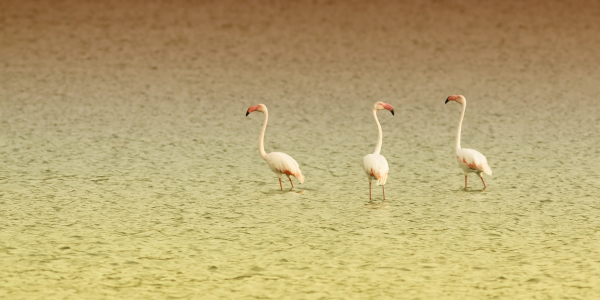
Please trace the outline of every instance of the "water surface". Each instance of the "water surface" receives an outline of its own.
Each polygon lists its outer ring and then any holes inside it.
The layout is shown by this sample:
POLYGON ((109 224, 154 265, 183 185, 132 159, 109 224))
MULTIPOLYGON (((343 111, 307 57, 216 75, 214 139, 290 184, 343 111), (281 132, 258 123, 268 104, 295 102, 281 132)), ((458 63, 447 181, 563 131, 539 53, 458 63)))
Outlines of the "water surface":
POLYGON ((182 1, 143 3, 133 1, 95 3, 57 2, 53 7, 30 1, 0 5, 7 13, 0 30, 2 70, 0 74, 0 263, 0 298, 160 298, 377 299, 594 298, 600 295, 599 125, 598 24, 598 3, 586 1, 576 8, 560 2, 490 4, 486 2, 358 3, 262 3, 242 4, 182 1), (278 180, 258 154, 258 139, 263 119, 260 113, 244 116, 248 106, 264 103, 270 110, 265 149, 287 153, 299 161, 306 183, 280 192, 278 180), (454 160, 453 145, 461 106, 443 102, 449 94, 464 94, 468 101, 461 145, 484 153, 495 175, 486 177, 487 191, 473 174, 465 192, 462 172, 454 160), (384 134, 382 153, 391 165, 384 202, 379 188, 373 190, 374 201, 368 202, 368 183, 361 166, 363 156, 373 151, 377 133, 370 110, 376 100, 393 104, 396 115, 379 112, 384 134))

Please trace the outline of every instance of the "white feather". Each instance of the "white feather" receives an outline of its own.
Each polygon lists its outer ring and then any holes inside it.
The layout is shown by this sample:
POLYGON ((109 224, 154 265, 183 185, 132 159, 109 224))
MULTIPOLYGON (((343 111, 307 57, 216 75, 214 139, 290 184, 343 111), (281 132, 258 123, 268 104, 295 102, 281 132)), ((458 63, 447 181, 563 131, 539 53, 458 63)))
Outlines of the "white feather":
POLYGON ((377 180, 377 185, 385 185, 389 171, 388 161, 382 155, 376 154, 369 154, 364 157, 363 162, 363 169, 365 173, 370 181, 377 180))
POLYGON ((289 177, 290 175, 295 177, 299 179, 300 183, 304 183, 304 177, 302 174, 298 164, 292 157, 284 153, 280 152, 272 152, 266 155, 265 160, 273 172, 275 172, 280 179, 284 173, 289 177))
POLYGON ((492 175, 492 171, 488 164, 485 156, 479 152, 475 150, 462 148, 463 149, 457 149, 457 160, 465 175, 470 172, 479 173, 483 172, 489 175, 492 175))

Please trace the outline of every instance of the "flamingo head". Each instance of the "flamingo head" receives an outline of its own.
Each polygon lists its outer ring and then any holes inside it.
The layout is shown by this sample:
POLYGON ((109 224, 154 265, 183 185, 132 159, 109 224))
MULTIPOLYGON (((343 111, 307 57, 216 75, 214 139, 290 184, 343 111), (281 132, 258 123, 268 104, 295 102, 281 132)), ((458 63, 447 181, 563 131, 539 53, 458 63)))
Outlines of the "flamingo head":
POLYGON ((448 103, 450 101, 454 101, 463 105, 466 101, 465 97, 461 95, 451 95, 446 99, 445 103, 448 103))
POLYGON ((247 116, 254 111, 266 112, 267 110, 266 106, 264 104, 260 104, 258 105, 252 106, 247 110, 246 115, 247 116))
POLYGON ((374 106, 374 109, 377 110, 381 110, 385 109, 389 110, 392 114, 393 115, 394 115, 394 111, 392 105, 382 102, 376 102, 374 106))

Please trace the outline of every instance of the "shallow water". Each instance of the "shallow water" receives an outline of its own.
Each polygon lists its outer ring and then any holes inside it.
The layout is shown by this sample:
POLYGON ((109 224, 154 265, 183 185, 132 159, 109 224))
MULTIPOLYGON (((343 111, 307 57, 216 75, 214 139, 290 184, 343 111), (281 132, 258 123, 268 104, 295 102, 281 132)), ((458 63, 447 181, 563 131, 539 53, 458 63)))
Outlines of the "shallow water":
POLYGON ((132 2, 78 3, 66 1, 47 8, 36 2, 0 5, 4 15, 0 38, 11 42, 0 49, 3 70, 0 74, 0 229, 0 298, 227 298, 314 299, 451 298, 462 299, 571 298, 590 299, 600 296, 600 227, 599 94, 597 2, 574 7, 558 2, 492 5, 486 2, 423 2, 419 4, 293 3, 288 8, 276 3, 229 4, 206 2, 140 3, 132 2), (258 140, 263 118, 259 112, 245 117, 247 107, 260 103, 269 106, 265 150, 286 152, 298 161, 307 181, 280 192, 278 180, 258 154, 258 140), (486 177, 487 191, 473 173, 465 192, 462 172, 454 160, 453 145, 461 106, 443 102, 449 94, 464 94, 468 101, 461 145, 484 153, 495 175, 486 177), (377 134, 370 110, 375 100, 393 104, 396 114, 378 112, 384 135, 382 153, 390 163, 385 202, 378 187, 373 190, 374 201, 368 202, 368 183, 361 166, 363 156, 373 151, 377 134), (445 22, 451 13, 465 16, 463 21, 445 22))

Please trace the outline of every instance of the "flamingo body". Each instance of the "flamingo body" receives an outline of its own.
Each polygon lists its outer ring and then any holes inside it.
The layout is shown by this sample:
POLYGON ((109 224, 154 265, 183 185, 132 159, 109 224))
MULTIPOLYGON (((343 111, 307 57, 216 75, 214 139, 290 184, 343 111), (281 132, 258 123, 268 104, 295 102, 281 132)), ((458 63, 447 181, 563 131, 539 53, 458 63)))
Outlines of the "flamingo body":
POLYGON ((377 185, 385 185, 389 171, 389 166, 387 161, 384 156, 377 154, 369 154, 364 157, 363 162, 363 169, 368 177, 369 181, 377 181, 377 185))
POLYGON ((263 104, 258 105, 252 106, 246 111, 246 116, 255 111, 263 112, 264 116, 263 126, 259 141, 259 152, 261 156, 267 163, 271 170, 278 176, 281 190, 283 190, 281 179, 284 174, 288 177, 293 189, 294 185, 291 176, 297 177, 301 184, 304 182, 304 177, 302 174, 298 164, 291 156, 281 152, 272 152, 267 154, 264 149, 264 137, 268 120, 268 112, 267 107, 263 104))
POLYGON ((478 175, 482 172, 489 175, 492 175, 492 171, 488 164, 485 156, 476 150, 463 148, 457 150, 457 160, 465 175, 471 172, 477 173, 478 175))
POLYGON ((281 179, 284 174, 291 180, 290 176, 295 176, 302 184, 304 181, 304 177, 302 174, 298 164, 292 157, 287 154, 280 152, 272 152, 267 155, 265 160, 272 171, 281 179))

